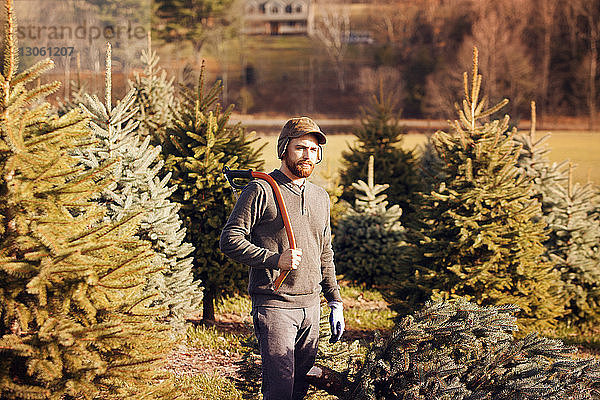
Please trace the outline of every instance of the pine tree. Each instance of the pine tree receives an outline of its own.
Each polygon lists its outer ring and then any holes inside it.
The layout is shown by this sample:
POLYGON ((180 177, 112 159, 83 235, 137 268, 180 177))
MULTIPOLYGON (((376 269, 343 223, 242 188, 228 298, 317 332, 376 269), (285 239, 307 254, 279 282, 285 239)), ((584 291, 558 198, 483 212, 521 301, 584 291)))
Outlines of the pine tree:
POLYGON ((338 222, 351 206, 349 203, 341 199, 344 190, 343 186, 339 184, 339 176, 331 170, 330 166, 328 164, 325 170, 321 169, 320 176, 326 183, 324 187, 329 196, 331 206, 330 207, 330 220, 332 231, 333 231, 337 228, 338 222))
POLYGON ((48 114, 51 105, 41 102, 60 85, 56 82, 29 89, 29 85, 53 66, 51 60, 44 60, 18 75, 17 49, 12 0, 6 0, 7 12, 6 48, 0 83, 0 350, 0 399, 115 399, 130 398, 167 399, 176 397, 168 382, 158 385, 163 357, 172 344, 168 327, 156 321, 162 310, 149 307, 155 294, 143 289, 148 276, 152 276, 161 266, 148 243, 132 237, 141 219, 138 211, 116 223, 103 222, 103 210, 88 200, 95 192, 110 184, 109 165, 83 173, 70 153, 85 142, 89 134, 86 118, 77 109, 60 117, 48 114))
POLYGON ((387 193, 390 203, 398 205, 404 211, 402 221, 406 223, 413 213, 413 200, 415 195, 421 188, 417 170, 416 160, 413 152, 402 149, 401 145, 403 140, 404 130, 399 124, 399 116, 396 110, 396 103, 391 95, 387 95, 381 85, 379 94, 373 96, 368 107, 362 110, 361 127, 355 132, 356 144, 350 146, 349 150, 342 153, 342 168, 340 172, 340 183, 346 188, 341 198, 352 204, 357 190, 351 184, 366 175, 369 155, 375 156, 375 180, 379 182, 386 182, 391 186, 387 193))
POLYGON ((361 180, 352 184, 357 193, 354 208, 350 208, 345 215, 341 217, 334 231, 333 246, 336 257, 336 265, 339 273, 344 275, 346 279, 369 286, 381 286, 390 282, 390 278, 395 275, 400 248, 400 244, 403 238, 404 229, 399 221, 402 211, 397 204, 387 208, 386 195, 381 193, 390 187, 386 185, 374 184, 374 157, 370 156, 368 164, 368 184, 361 180))
POLYGON ((486 98, 479 99, 481 78, 478 74, 477 55, 475 50, 473 75, 470 89, 468 75, 464 73, 465 99, 451 133, 437 132, 434 137, 435 146, 444 164, 442 171, 448 178, 429 193, 424 193, 419 203, 421 226, 409 234, 402 259, 403 268, 390 299, 400 312, 412 309, 432 296, 445 298, 462 297, 482 305, 516 304, 520 309, 520 325, 526 330, 551 328, 558 317, 563 316, 566 301, 558 272, 552 264, 541 259, 545 250, 542 244, 546 239, 546 227, 541 218, 540 204, 527 177, 519 173, 515 162, 521 151, 512 138, 516 131, 508 132, 508 115, 502 121, 496 120, 482 124, 486 118, 501 108, 507 101, 485 110, 486 98))
POLYGON ((512 333, 517 330, 515 314, 518 310, 515 306, 483 307, 463 301, 429 303, 413 315, 405 316, 387 339, 376 339, 366 356, 361 369, 347 385, 343 398, 352 400, 393 399, 420 399, 461 400, 491 399, 504 400, 534 400, 597 399, 600 380, 600 362, 593 358, 578 358, 574 347, 565 346, 561 341, 544 338, 534 333, 520 339, 515 339, 512 333))
POLYGON ((139 131, 139 121, 134 120, 137 110, 135 106, 136 92, 133 88, 113 107, 111 99, 112 86, 111 78, 110 44, 107 53, 106 66, 105 99, 104 103, 95 96, 85 95, 81 108, 93 119, 90 125, 93 135, 93 144, 78 152, 76 157, 88 168, 97 168, 118 158, 113 170, 114 182, 110 187, 103 191, 97 201, 108 209, 107 215, 111 220, 119 221, 134 210, 140 208, 146 211, 136 235, 152 243, 152 247, 167 268, 149 284, 149 290, 161 292, 161 298, 154 301, 154 305, 165 305, 169 311, 167 318, 175 326, 182 330, 186 315, 199 310, 202 296, 198 281, 194 281, 191 254, 194 249, 190 243, 184 242, 186 231, 178 214, 181 205, 168 200, 177 187, 169 185, 171 174, 164 174, 163 167, 164 163, 160 157, 161 148, 150 145, 150 137, 143 138, 139 131))
POLYGON ((184 89, 182 106, 174 119, 174 126, 169 132, 169 142, 165 144, 163 151, 166 156, 166 169, 172 173, 173 181, 178 187, 172 198, 183 206, 180 212, 187 230, 186 242, 195 243, 194 264, 195 275, 202 280, 204 286, 203 319, 209 321, 214 320, 214 301, 224 295, 238 292, 247 286, 247 268, 231 260, 220 251, 218 244, 221 231, 233 207, 234 200, 222 170, 225 165, 233 169, 261 169, 263 162, 258 158, 262 148, 253 148, 254 139, 250 139, 244 128, 240 124, 228 125, 232 107, 222 110, 218 100, 222 87, 219 81, 205 93, 204 82, 204 68, 202 68, 196 92, 184 89))
POLYGON ((443 162, 439 156, 435 148, 433 137, 429 136, 426 142, 421 147, 419 162, 419 174, 422 180, 422 192, 430 192, 438 182, 445 181, 448 177, 443 175, 443 162))
POLYGON ((549 222, 552 230, 549 239, 546 244, 549 254, 560 272, 570 299, 568 306, 569 313, 565 318, 570 323, 581 326, 582 324, 595 325, 600 321, 600 221, 590 218, 595 194, 592 185, 572 184, 572 172, 570 167, 569 177, 567 184, 556 188, 553 196, 556 200, 557 204, 549 214, 549 222))
POLYGON ((141 59, 144 65, 144 74, 134 73, 134 80, 129 82, 130 87, 135 89, 135 104, 138 108, 138 112, 134 115, 134 119, 140 122, 140 130, 151 137, 151 144, 157 146, 167 141, 167 131, 171 126, 177 104, 173 82, 173 78, 168 79, 166 71, 158 66, 159 58, 156 53, 152 49, 150 35, 148 38, 148 47, 147 51, 142 51, 141 59))
POLYGON ((590 215, 590 217, 596 220, 600 221, 600 186, 595 185, 591 182, 587 182, 593 185, 595 193, 595 196, 593 200, 593 209, 590 215))
POLYGON ((521 151, 517 160, 517 164, 523 174, 532 180, 536 194, 540 201, 542 209, 542 213, 548 225, 552 225, 550 224, 552 210, 560 206, 556 198, 555 194, 559 187, 564 186, 568 178, 566 169, 567 161, 559 163, 551 163, 548 157, 550 150, 547 143, 551 136, 547 134, 538 139, 536 136, 536 117, 535 104, 533 101, 531 107, 532 112, 531 121, 531 126, 529 132, 515 134, 514 139, 517 144, 522 146, 521 151))
POLYGON ((565 289, 570 299, 566 320, 577 325, 587 322, 596 324, 599 320, 600 292, 600 257, 599 253, 600 231, 600 221, 590 216, 593 214, 595 193, 592 185, 572 185, 571 168, 565 169, 566 161, 559 163, 551 163, 547 156, 549 150, 546 141, 550 138, 549 134, 537 140, 535 134, 536 119, 535 114, 535 103, 532 103, 532 123, 529 133, 515 135, 515 141, 523 146, 518 160, 518 164, 526 176, 532 179, 535 191, 541 203, 543 218, 550 230, 549 237, 544 243, 546 250, 544 257, 555 263, 566 285, 565 289))

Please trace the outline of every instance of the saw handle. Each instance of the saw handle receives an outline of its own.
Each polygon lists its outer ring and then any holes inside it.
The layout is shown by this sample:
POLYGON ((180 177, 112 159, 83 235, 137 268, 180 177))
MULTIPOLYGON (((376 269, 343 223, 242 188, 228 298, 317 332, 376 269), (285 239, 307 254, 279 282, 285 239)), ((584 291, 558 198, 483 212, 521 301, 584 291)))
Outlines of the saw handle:
POLYGON ((252 170, 231 170, 226 165, 223 169, 223 172, 226 176, 228 181, 233 188, 238 189, 242 189, 245 185, 235 183, 234 179, 252 179, 252 170))
MULTIPOLYGON (((282 217, 282 219, 287 236, 290 249, 296 249, 295 239, 286 207, 278 185, 274 179, 269 175, 265 173, 249 170, 232 170, 227 167, 224 167, 223 171, 232 187, 240 189, 244 187, 244 185, 234 183, 233 179, 250 179, 255 178, 265 180, 271 187, 274 193, 277 206, 282 217)), ((286 270, 280 274, 273 284, 275 292, 278 290, 291 270, 286 270)))

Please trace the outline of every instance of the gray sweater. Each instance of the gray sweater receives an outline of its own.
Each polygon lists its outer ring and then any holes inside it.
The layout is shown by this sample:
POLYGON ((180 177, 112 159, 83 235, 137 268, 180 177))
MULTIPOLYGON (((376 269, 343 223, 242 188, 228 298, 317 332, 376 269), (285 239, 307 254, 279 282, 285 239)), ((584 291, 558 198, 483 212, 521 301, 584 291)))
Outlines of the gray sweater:
POLYGON ((248 290, 254 306, 266 306, 286 308, 305 307, 319 303, 319 294, 322 290, 327 301, 342 301, 336 279, 331 241, 329 196, 325 190, 307 181, 302 188, 294 184, 285 174, 276 169, 270 174, 278 184, 288 212, 296 241, 296 247, 302 250, 301 262, 297 269, 291 271, 277 292, 273 288, 273 283, 279 275, 278 261, 281 252, 290 247, 281 216, 276 205, 273 190, 267 182, 261 179, 252 180, 243 190, 222 232, 220 239, 220 248, 229 257, 250 267, 248 290))

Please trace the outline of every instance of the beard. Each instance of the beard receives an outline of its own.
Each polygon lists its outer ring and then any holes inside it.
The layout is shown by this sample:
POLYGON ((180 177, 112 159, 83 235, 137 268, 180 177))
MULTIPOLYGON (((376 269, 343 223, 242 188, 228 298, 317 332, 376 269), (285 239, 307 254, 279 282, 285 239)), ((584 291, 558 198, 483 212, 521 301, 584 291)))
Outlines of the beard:
POLYGON ((315 164, 308 160, 300 160, 295 163, 290 161, 288 157, 285 157, 285 163, 288 169, 296 176, 300 178, 306 178, 310 176, 314 170, 315 164))

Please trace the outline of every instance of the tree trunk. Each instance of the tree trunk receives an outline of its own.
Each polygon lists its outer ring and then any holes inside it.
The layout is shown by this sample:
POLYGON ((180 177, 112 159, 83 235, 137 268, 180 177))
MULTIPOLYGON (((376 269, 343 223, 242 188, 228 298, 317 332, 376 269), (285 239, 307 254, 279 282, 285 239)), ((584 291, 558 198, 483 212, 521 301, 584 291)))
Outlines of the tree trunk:
POLYGON ((203 302, 203 311, 202 322, 215 322, 215 308, 214 304, 215 298, 215 291, 206 287, 204 291, 203 302))
POLYGON ((344 66, 343 61, 336 61, 335 64, 335 68, 337 79, 338 85, 338 89, 343 93, 345 92, 346 86, 345 88, 344 70, 344 66))
POLYGON ((542 67, 541 98, 542 112, 539 117, 543 117, 543 114, 549 105, 548 102, 549 80, 550 72, 551 50, 552 42, 551 43, 552 35, 553 19, 555 14, 557 5, 553 0, 544 0, 542 9, 544 32, 542 63, 542 67))
POLYGON ((596 105, 596 86, 597 68, 598 46, 600 39, 600 33, 595 25, 595 22, 591 14, 588 19, 590 26, 590 58, 589 91, 589 114, 590 112, 589 129, 591 130, 595 129, 596 105))

